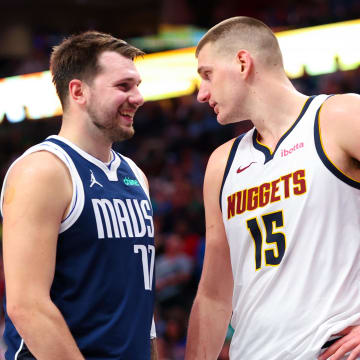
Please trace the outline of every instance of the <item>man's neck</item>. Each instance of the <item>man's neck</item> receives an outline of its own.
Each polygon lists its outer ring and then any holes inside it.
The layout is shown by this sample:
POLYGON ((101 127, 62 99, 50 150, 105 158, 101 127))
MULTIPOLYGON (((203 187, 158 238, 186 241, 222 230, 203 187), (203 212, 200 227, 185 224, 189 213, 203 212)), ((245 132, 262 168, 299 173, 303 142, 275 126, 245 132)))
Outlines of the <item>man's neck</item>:
POLYGON ((59 133, 59 135, 70 141, 84 151, 92 156, 105 163, 111 161, 111 143, 107 141, 100 137, 94 138, 96 137, 87 136, 83 133, 79 131, 70 130, 65 127, 62 127, 59 133))
POLYGON ((285 87, 277 92, 273 92, 267 96, 254 107, 256 111, 251 119, 258 133, 258 141, 265 145, 272 150, 274 150, 279 140, 290 128, 298 118, 308 97, 298 92, 292 87, 285 87))

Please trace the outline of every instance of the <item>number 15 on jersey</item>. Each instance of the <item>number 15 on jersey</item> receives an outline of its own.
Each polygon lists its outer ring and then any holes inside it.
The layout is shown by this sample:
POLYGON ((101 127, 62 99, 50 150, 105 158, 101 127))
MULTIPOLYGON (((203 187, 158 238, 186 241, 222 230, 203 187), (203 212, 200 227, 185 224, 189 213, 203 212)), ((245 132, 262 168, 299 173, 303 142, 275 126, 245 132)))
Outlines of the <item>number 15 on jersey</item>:
POLYGON ((263 266, 276 266, 280 264, 285 253, 286 247, 286 237, 284 233, 276 230, 284 227, 283 216, 283 211, 276 211, 278 212, 269 213, 261 216, 262 222, 265 228, 265 236, 263 236, 258 220, 256 217, 250 219, 246 221, 247 227, 254 242, 255 252, 255 270, 259 270, 263 266), (263 265, 263 257, 265 261, 265 265, 263 265), (271 245, 265 248, 266 244, 271 245))

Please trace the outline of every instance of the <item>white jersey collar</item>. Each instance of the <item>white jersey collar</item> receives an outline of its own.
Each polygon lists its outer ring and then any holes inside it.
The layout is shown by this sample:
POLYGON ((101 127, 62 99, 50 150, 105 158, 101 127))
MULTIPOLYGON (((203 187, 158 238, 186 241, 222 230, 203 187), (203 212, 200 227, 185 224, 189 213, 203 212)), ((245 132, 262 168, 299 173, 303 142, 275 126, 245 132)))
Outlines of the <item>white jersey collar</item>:
POLYGON ((51 135, 47 139, 53 139, 61 141, 69 146, 81 156, 87 160, 95 165, 104 172, 110 181, 117 181, 118 179, 117 174, 117 170, 121 163, 121 158, 116 152, 111 149, 112 160, 107 164, 101 161, 83 150, 69 140, 61 136, 57 135, 51 135))

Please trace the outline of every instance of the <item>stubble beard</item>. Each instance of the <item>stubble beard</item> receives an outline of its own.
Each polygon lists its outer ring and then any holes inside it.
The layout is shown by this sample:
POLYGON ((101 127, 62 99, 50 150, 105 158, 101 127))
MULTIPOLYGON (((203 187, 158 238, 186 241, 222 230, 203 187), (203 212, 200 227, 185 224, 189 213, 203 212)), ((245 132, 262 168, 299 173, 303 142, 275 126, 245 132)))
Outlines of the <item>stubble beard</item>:
POLYGON ((111 142, 111 143, 123 141, 129 139, 134 135, 135 131, 132 125, 127 126, 119 124, 119 111, 115 113, 114 112, 106 111, 100 116, 99 112, 95 106, 88 106, 88 109, 87 109, 90 120, 95 126, 95 127, 101 131, 105 138, 111 142))
POLYGON ((234 110, 230 111, 226 112, 228 113, 222 114, 220 116, 220 122, 218 119, 219 124, 224 125, 236 123, 243 121, 244 121, 248 120, 244 118, 244 114, 239 110, 234 110))

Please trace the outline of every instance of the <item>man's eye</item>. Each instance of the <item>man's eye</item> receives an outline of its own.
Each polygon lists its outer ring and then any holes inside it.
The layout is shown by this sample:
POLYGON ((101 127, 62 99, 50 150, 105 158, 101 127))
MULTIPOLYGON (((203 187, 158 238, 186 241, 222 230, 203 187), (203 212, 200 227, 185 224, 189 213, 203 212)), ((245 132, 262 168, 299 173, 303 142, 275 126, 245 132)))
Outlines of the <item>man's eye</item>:
POLYGON ((129 84, 125 83, 121 83, 116 86, 123 89, 126 90, 129 88, 129 84))

